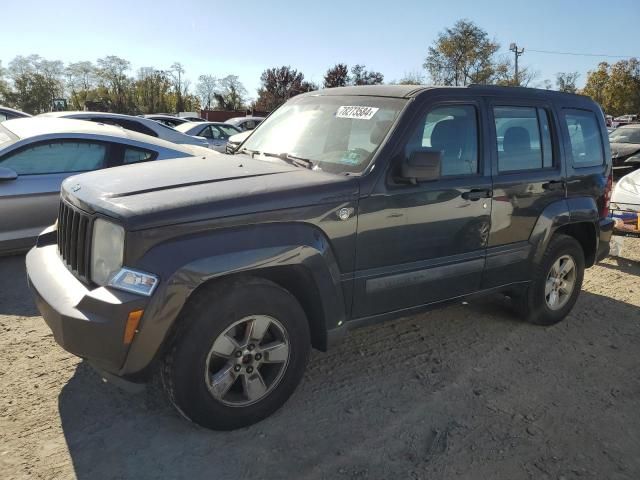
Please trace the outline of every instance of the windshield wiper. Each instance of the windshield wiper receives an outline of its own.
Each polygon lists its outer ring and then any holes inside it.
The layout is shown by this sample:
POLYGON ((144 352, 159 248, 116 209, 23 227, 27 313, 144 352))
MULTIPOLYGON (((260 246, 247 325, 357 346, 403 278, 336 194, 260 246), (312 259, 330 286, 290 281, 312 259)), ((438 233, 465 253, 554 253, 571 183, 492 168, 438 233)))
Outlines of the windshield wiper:
POLYGON ((260 154, 269 157, 273 157, 278 158, 292 165, 309 169, 313 169, 314 165, 313 161, 305 158, 292 155, 288 153, 281 153, 279 154, 267 152, 255 152, 256 154, 260 154))

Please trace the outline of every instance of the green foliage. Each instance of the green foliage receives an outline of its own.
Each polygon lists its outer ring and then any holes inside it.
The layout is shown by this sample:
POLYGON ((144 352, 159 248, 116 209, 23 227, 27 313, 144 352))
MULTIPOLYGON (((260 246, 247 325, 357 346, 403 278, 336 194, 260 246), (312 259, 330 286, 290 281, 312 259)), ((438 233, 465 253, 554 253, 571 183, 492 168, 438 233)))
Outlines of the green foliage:
POLYGON ((454 26, 440 33, 436 41, 428 50, 428 54, 423 65, 428 72, 433 82, 437 84, 462 86, 474 83, 485 84, 492 83, 499 72, 500 68, 504 69, 494 57, 500 46, 497 42, 490 40, 487 32, 468 20, 459 20, 454 26))
POLYGON ((582 93, 591 97, 602 106, 606 113, 616 116, 627 114, 640 114, 640 62, 636 57, 628 60, 623 60, 611 65, 605 62, 599 64, 597 69, 588 73, 586 83, 582 93))
POLYGON ((270 111, 276 108, 290 98, 301 93, 317 89, 317 86, 309 82, 305 81, 303 73, 291 68, 290 66, 282 66, 268 69, 264 71, 261 76, 261 86, 258 90, 258 98, 255 104, 255 108, 265 111, 270 111))
POLYGON ((580 76, 578 72, 569 72, 567 73, 563 72, 559 72, 556 76, 556 86, 558 91, 569 93, 576 93, 577 91, 576 83, 579 77, 580 76))

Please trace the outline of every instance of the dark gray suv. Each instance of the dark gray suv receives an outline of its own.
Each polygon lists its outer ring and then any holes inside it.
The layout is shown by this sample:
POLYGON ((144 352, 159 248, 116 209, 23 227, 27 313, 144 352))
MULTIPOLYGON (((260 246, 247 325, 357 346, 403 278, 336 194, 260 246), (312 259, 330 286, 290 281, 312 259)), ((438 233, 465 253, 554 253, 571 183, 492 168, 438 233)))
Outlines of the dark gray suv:
POLYGON ((28 278, 38 306, 60 346, 92 363, 108 379, 141 383, 159 371, 169 398, 185 417, 213 429, 231 429, 257 422, 280 408, 303 376, 311 346, 322 351, 352 328, 438 306, 473 295, 500 292, 510 295, 523 319, 545 326, 561 321, 576 303, 585 270, 608 254, 612 225, 608 212, 611 183, 611 158, 604 117, 599 106, 586 97, 533 89, 473 86, 466 88, 431 88, 412 86, 373 86, 330 89, 297 96, 278 109, 242 145, 238 152, 213 163, 198 158, 122 167, 72 177, 63 184, 57 225, 45 230, 27 257, 28 278))

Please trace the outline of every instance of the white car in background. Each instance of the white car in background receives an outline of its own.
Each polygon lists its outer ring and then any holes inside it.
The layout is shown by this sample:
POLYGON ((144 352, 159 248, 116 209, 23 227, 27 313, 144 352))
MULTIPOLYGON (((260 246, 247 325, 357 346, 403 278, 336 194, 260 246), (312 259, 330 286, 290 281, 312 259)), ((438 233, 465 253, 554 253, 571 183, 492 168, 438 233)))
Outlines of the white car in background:
POLYGON ((206 138, 208 142, 209 147, 215 151, 224 153, 226 148, 227 143, 230 137, 241 132, 238 128, 221 122, 190 122, 179 125, 175 129, 189 135, 194 135, 206 138))
POLYGON ((238 128, 243 131, 247 131, 255 129, 264 119, 265 117, 244 116, 246 117, 234 117, 229 119, 224 122, 228 124, 232 125, 238 128))
POLYGON ((236 152, 241 144, 249 137, 253 130, 247 130, 229 137, 227 144, 226 143, 225 153, 232 154, 236 152))
POLYGON ((621 178, 615 185, 611 198, 610 206, 611 214, 615 221, 614 230, 622 234, 636 236, 640 236, 640 169, 632 172, 621 178))
POLYGON ((57 215, 61 184, 64 179, 77 173, 135 163, 200 156, 208 161, 219 155, 203 147, 192 145, 179 145, 114 126, 72 119, 62 119, 38 116, 4 121, 0 125, 0 220, 0 254, 22 251, 33 246, 36 236, 45 228, 53 223, 57 215))
POLYGON ((159 122, 147 118, 114 113, 98 112, 70 111, 63 112, 53 112, 42 114, 39 116, 73 119, 84 120, 100 123, 114 125, 133 131, 161 139, 172 143, 188 145, 196 145, 202 147, 208 147, 208 143, 205 138, 200 138, 180 132, 159 122))

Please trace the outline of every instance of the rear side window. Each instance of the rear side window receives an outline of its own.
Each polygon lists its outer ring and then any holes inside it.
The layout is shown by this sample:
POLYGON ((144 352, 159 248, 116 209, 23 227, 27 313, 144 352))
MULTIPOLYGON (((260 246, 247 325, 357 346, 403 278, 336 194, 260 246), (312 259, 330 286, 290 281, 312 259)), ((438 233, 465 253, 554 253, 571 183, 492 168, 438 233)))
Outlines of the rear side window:
POLYGON ((156 157, 155 153, 147 150, 130 147, 126 147, 124 151, 123 164, 127 164, 143 162, 152 160, 156 157))
POLYGON ((10 168, 20 175, 66 173, 89 171, 106 167, 107 147, 103 144, 67 141, 69 142, 55 142, 42 144, 29 148, 23 149, 0 160, 0 166, 10 168))
POLYGON ((95 117, 90 120, 96 122, 118 126, 119 126, 127 130, 133 131, 155 137, 158 137, 157 133, 141 123, 124 119, 104 117, 95 117))
POLYGON ((603 147, 601 135, 596 115, 592 112, 579 110, 565 110, 564 117, 569 136, 569 143, 573 167, 586 167, 602 165, 604 162, 603 147))
POLYGON ((548 115, 543 108, 512 106, 494 107, 494 116, 496 131, 496 144, 498 155, 498 171, 503 172, 511 172, 547 168, 553 166, 553 154, 548 115))

